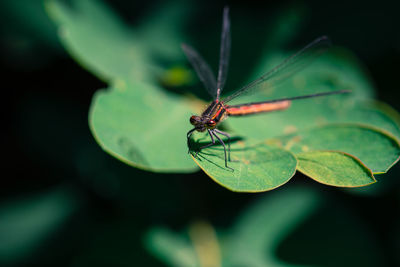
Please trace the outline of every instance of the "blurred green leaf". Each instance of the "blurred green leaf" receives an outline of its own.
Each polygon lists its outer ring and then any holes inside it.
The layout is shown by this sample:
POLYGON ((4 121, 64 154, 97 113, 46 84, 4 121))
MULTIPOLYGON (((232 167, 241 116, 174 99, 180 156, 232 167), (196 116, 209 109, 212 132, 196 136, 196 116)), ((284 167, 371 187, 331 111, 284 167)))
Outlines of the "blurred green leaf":
POLYGON ((121 213, 112 215, 105 220, 99 220, 98 218, 93 221, 92 228, 85 233, 90 235, 90 239, 84 239, 83 246, 80 246, 78 253, 74 254, 69 265, 78 267, 97 266, 119 266, 123 267, 138 266, 157 266, 155 260, 148 256, 140 240, 141 239, 142 227, 141 223, 148 218, 142 211, 138 211, 136 206, 133 212, 135 215, 131 216, 121 213), (138 218, 137 214, 140 214, 140 218, 138 218))
POLYGON ((53 234, 62 227, 77 209, 78 202, 76 198, 70 191, 65 188, 60 188, 55 190, 14 200, 0 206, 0 234, 2 241, 0 244, 0 265, 20 262, 37 252, 44 241, 49 240, 53 234))
MULTIPOLYGON (((314 211, 318 204, 318 195, 309 190, 297 188, 281 192, 272 196, 261 199, 253 204, 239 216, 238 220, 228 229, 224 229, 218 232, 219 241, 218 245, 222 253, 222 261, 221 266, 294 266, 296 265, 286 264, 278 259, 275 255, 275 250, 286 235, 302 221, 314 211)), ((196 240, 190 240, 186 231, 180 233, 176 233, 163 227, 154 227, 146 233, 144 240, 147 249, 155 256, 164 262, 171 266, 201 266, 199 251, 195 250, 196 244, 196 240)), ((187 228, 193 230, 192 225, 187 228)))
MULTIPOLYGON (((330 199, 328 194, 320 194, 309 187, 293 187, 289 186, 266 195, 249 205, 242 211, 234 222, 228 227, 217 229, 217 244, 221 253, 221 264, 212 266, 247 266, 251 267, 272 266, 353 266, 360 262, 365 266, 375 266, 382 262, 382 252, 379 248, 374 235, 370 233, 364 222, 355 216, 346 203, 341 204, 335 201, 333 206, 328 204, 330 199), (294 243, 289 249, 282 249, 282 246, 294 243), (365 251, 374 251, 374 253, 365 253, 365 251), (297 241, 299 234, 302 239, 297 241)), ((195 240, 189 239, 187 231, 175 232, 164 227, 153 227, 146 233, 144 241, 149 252, 169 266, 179 266, 190 262, 194 266, 202 266, 199 259, 201 255, 197 254, 195 240)), ((188 226, 189 231, 192 226, 188 226)))
POLYGON ((136 40, 138 37, 131 29, 127 28, 111 9, 100 1, 92 0, 72 1, 73 6, 68 6, 60 0, 46 0, 46 9, 58 26, 60 38, 63 44, 68 51, 77 61, 96 75, 101 79, 107 81, 111 81, 112 79, 121 78, 130 80, 139 77, 149 77, 149 55, 147 50, 136 40))
POLYGON ((224 150, 222 146, 215 145, 200 151, 196 158, 194 157, 195 162, 215 181, 221 185, 233 191, 242 192, 258 192, 271 190, 287 182, 295 173, 297 162, 292 153, 278 147, 267 146, 265 144, 253 142, 246 140, 234 142, 231 147, 231 161, 228 162, 228 166, 234 170, 225 168, 225 159, 224 150))
MULTIPOLYGON (((322 266, 327 267, 346 266, 366 266, 371 267, 387 265, 388 256, 386 246, 386 241, 376 239, 377 232, 373 230, 376 226, 376 222, 372 220, 366 220, 361 214, 371 214, 373 203, 377 200, 362 198, 358 199, 366 209, 360 214, 360 207, 354 203, 354 199, 349 199, 340 194, 333 196, 331 190, 321 190, 321 187, 316 187, 320 193, 314 201, 318 201, 318 208, 287 232, 287 235, 280 240, 280 244, 274 248, 275 256, 283 262, 303 266, 322 266), (366 253, 367 250, 372 253, 366 253)), ((387 227, 384 232, 390 231, 390 227, 387 227)), ((387 221, 383 222, 386 226, 387 221)))
POLYGON ((58 0, 45 0, 47 11, 58 25, 60 38, 65 47, 77 61, 96 75, 101 79, 110 82, 115 79, 121 79, 127 81, 138 80, 145 80, 151 83, 155 81, 156 74, 160 75, 164 70, 156 61, 156 55, 164 59, 175 60, 184 57, 179 47, 182 39, 177 29, 177 25, 182 25, 181 19, 185 17, 183 6, 176 4, 166 5, 151 16, 139 26, 131 28, 124 24, 109 6, 98 0, 72 0, 72 7, 64 4, 58 0))
MULTIPOLYGON (((190 13, 190 6, 182 5, 181 1, 166 1, 159 6, 148 15, 137 29, 137 34, 141 37, 138 41, 142 42, 142 45, 150 51, 158 56, 175 62, 178 59, 184 60, 184 56, 180 48, 180 46, 184 37, 182 33, 185 22, 190 13)), ((152 55, 153 59, 154 55, 152 55)))
POLYGON ((313 179, 324 184, 336 186, 351 187, 365 186, 373 183, 376 181, 371 171, 367 167, 363 165, 361 161, 349 154, 343 152, 327 151, 314 151, 310 152, 298 153, 296 156, 298 160, 298 170, 313 179))
POLYGON ((144 241, 146 248, 150 251, 157 255, 159 259, 169 263, 172 266, 180 266, 184 267, 189 266, 200 266, 196 253, 192 245, 187 237, 186 238, 175 233, 170 231, 171 230, 161 227, 155 227, 146 234, 144 241))
POLYGON ((11 1, 5 0, 0 2, 0 39, 2 55, 2 63, 10 67, 22 70, 35 70, 43 68, 51 62, 54 57, 64 51, 58 38, 55 25, 49 18, 45 11, 42 0, 27 0, 11 1))
POLYGON ((41 42, 49 47, 60 49, 61 47, 55 33, 55 28, 48 16, 46 14, 44 9, 42 0, 21 0, 17 1, 0 1, 0 20, 3 25, 7 25, 6 27, 2 27, 0 30, 7 35, 17 35, 22 34, 25 38, 29 38, 32 43, 41 42))
POLYGON ((266 197, 259 200, 252 205, 240 215, 230 230, 225 233, 225 238, 223 239, 224 257, 229 266, 296 266, 284 262, 277 258, 275 254, 276 249, 285 237, 299 224, 303 221, 317 208, 319 201, 319 195, 309 189, 293 187, 285 191, 282 191, 270 197, 266 197))
MULTIPOLYGON (((307 217, 315 209, 318 204, 318 195, 309 190, 297 188, 279 193, 267 198, 260 199, 243 212, 231 228, 219 232, 219 246, 222 252, 222 266, 293 266, 280 261, 273 253, 282 240, 293 228, 307 217)), ((196 244, 189 242, 186 232, 180 233, 174 233, 167 229, 156 227, 150 230, 145 236, 145 241, 147 249, 161 260, 172 266, 181 266, 190 261, 193 265, 184 265, 182 266, 201 266, 199 260, 200 255, 193 255, 196 244)))
POLYGON ((302 29, 305 23, 305 18, 309 15, 309 11, 304 4, 299 2, 286 7, 275 14, 274 13, 275 17, 270 25, 267 25, 268 32, 267 32, 266 36, 268 36, 264 45, 264 50, 262 51, 264 55, 263 58, 270 56, 272 51, 278 51, 282 49, 282 47, 286 46, 297 37, 298 34, 302 29))

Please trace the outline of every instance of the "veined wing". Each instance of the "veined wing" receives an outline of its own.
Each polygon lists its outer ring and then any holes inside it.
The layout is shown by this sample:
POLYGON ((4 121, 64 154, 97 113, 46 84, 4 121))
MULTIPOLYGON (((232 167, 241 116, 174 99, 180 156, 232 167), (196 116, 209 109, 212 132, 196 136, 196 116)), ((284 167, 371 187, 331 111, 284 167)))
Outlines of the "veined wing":
POLYGON ((196 72, 199 78, 202 82, 210 95, 215 99, 217 95, 217 85, 214 74, 209 66, 206 62, 199 54, 195 49, 190 46, 186 44, 181 44, 182 48, 189 61, 192 65, 196 72))
POLYGON ((229 8, 227 6, 224 8, 223 15, 223 21, 221 37, 220 52, 219 66, 217 84, 217 90, 216 99, 219 99, 220 94, 224 87, 226 81, 228 69, 231 43, 230 32, 230 31, 229 8))
POLYGON ((351 91, 347 90, 339 90, 335 91, 323 92, 313 94, 297 96, 277 99, 260 102, 247 103, 243 104, 235 105, 225 105, 227 112, 229 116, 241 116, 259 113, 263 112, 267 112, 286 109, 291 105, 291 101, 303 99, 319 97, 338 94, 342 94, 351 93, 351 91))
POLYGON ((222 100, 226 103, 232 100, 242 94, 256 88, 260 89, 264 89, 269 88, 284 80, 293 75, 307 66, 316 58, 320 55, 327 50, 327 49, 331 44, 329 39, 327 36, 323 36, 316 39, 312 42, 299 51, 288 58, 271 70, 257 79, 243 87, 231 95, 222 100))

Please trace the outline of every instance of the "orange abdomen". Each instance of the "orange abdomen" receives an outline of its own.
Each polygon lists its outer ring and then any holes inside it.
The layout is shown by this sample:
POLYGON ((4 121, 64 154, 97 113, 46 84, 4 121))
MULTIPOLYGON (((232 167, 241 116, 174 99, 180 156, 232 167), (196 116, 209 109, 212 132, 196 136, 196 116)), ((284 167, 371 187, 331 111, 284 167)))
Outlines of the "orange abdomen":
POLYGON ((278 102, 260 103, 256 103, 241 105, 226 106, 226 110, 229 116, 240 116, 253 114, 265 112, 269 112, 278 110, 282 110, 286 109, 290 106, 291 102, 292 101, 280 101, 278 102))

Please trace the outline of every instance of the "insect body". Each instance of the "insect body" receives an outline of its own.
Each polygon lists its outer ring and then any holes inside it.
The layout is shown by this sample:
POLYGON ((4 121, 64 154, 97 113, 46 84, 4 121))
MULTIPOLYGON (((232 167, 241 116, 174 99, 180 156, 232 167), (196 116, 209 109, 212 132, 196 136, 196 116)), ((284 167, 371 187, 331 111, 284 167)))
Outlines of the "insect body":
POLYGON ((212 142, 199 148, 201 149, 214 145, 217 139, 221 143, 224 149, 225 161, 225 167, 231 169, 228 165, 227 149, 224 142, 219 135, 222 135, 228 138, 228 155, 230 155, 230 135, 217 129, 218 124, 230 116, 242 116, 260 113, 287 109, 291 106, 291 101, 296 100, 336 94, 348 93, 350 91, 344 90, 332 91, 277 99, 260 102, 231 105, 227 103, 246 92, 257 88, 266 89, 289 77, 303 68, 324 51, 330 44, 329 39, 325 36, 320 37, 315 40, 271 70, 255 80, 224 99, 220 100, 220 94, 224 86, 226 80, 229 60, 230 44, 230 31, 229 11, 226 6, 223 13, 223 22, 221 40, 219 69, 217 80, 216 80, 209 66, 199 54, 191 47, 185 44, 182 45, 182 49, 193 66, 197 74, 214 100, 205 110, 200 116, 194 115, 190 116, 190 123, 195 127, 187 133, 187 141, 190 152, 190 137, 195 131, 202 132, 208 131, 212 142))

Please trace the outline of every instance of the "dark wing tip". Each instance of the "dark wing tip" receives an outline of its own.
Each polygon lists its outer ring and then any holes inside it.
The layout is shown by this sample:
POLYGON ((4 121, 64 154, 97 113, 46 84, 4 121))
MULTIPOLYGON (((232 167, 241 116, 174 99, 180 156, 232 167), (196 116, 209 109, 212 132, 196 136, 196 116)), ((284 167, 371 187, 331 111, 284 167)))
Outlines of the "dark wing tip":
POLYGON ((194 48, 191 46, 185 43, 181 43, 181 47, 184 52, 188 58, 191 56, 195 56, 197 57, 198 55, 194 48))
POLYGON ((229 6, 227 5, 225 5, 223 11, 224 16, 228 15, 229 11, 229 6))
POLYGON ((323 35, 319 37, 315 40, 315 43, 320 42, 324 42, 330 46, 331 44, 332 46, 332 42, 330 38, 328 37, 330 36, 324 35, 323 35))
POLYGON ((224 25, 229 24, 229 6, 226 5, 223 10, 223 23, 224 25))
POLYGON ((188 45, 185 43, 181 43, 181 47, 183 50, 187 50, 189 46, 190 45, 188 45))

